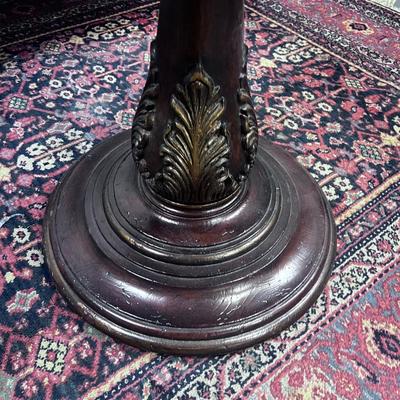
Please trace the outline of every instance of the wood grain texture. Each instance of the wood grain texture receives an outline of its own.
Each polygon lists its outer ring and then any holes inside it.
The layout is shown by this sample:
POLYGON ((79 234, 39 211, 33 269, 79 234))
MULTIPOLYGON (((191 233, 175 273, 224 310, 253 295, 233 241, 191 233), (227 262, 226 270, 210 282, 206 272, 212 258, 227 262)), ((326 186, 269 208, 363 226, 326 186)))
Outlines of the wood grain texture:
POLYGON ((67 173, 50 200, 44 226, 44 236, 47 261, 59 290, 85 319, 107 333, 133 345, 156 351, 181 354, 219 354, 244 348, 276 334, 299 318, 320 294, 329 276, 336 248, 336 231, 329 205, 318 186, 310 176, 290 155, 258 138, 257 123, 247 81, 245 48, 243 44, 243 0, 161 0, 158 37, 153 45, 149 77, 139 104, 132 131, 119 134, 97 146, 67 173))
POLYGON ((78 313, 101 330, 130 344, 155 351, 182 354, 218 354, 242 348, 274 335, 292 323, 310 307, 325 285, 335 253, 335 227, 327 202, 313 179, 286 153, 261 140, 259 155, 245 190, 227 204, 200 209, 180 208, 171 203, 153 202, 154 198, 146 192, 138 175, 132 180, 133 163, 129 150, 129 131, 103 143, 73 168, 64 179, 51 201, 45 227, 45 238, 47 259, 58 287, 78 313))

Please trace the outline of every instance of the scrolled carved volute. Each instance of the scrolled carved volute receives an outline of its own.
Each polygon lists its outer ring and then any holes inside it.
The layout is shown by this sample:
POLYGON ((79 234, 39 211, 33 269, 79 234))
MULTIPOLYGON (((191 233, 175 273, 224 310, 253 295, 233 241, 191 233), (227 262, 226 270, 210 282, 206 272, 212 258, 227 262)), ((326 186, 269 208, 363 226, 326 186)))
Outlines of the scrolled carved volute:
POLYGON ((132 150, 137 167, 147 186, 161 197, 174 202, 188 205, 207 204, 220 201, 229 197, 241 187, 249 174, 256 157, 258 138, 257 122, 247 81, 246 66, 247 49, 243 46, 243 2, 235 0, 217 0, 211 5, 201 1, 196 7, 195 0, 166 0, 161 3, 159 28, 156 41, 152 45, 149 76, 137 110, 132 129, 132 150), (221 41, 224 35, 214 35, 215 21, 221 11, 232 14, 223 28, 227 34, 236 36, 236 40, 230 40, 231 48, 221 41), (188 12, 187 25, 170 23, 180 12, 188 12), (194 35, 202 37, 201 41, 196 41, 197 47, 185 45, 185 39, 194 35), (165 20, 169 22, 167 31, 164 27, 165 20), (160 46, 167 41, 169 46, 160 46))

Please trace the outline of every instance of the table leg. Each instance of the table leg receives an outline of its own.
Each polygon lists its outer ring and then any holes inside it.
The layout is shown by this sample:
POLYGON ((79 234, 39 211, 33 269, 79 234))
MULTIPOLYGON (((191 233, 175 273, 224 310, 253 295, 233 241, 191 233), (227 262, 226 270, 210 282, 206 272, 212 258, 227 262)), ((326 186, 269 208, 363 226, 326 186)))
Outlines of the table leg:
POLYGON ((153 45, 148 79, 139 104, 132 129, 101 143, 74 166, 63 179, 50 201, 45 222, 45 249, 48 263, 59 290, 85 319, 107 333, 128 343, 156 351, 183 354, 223 353, 240 349, 277 334, 296 320, 311 306, 323 289, 329 275, 336 248, 336 231, 329 205, 318 186, 304 169, 289 155, 258 136, 257 122, 246 76, 246 49, 243 44, 244 26, 243 0, 161 0, 158 33, 153 45))

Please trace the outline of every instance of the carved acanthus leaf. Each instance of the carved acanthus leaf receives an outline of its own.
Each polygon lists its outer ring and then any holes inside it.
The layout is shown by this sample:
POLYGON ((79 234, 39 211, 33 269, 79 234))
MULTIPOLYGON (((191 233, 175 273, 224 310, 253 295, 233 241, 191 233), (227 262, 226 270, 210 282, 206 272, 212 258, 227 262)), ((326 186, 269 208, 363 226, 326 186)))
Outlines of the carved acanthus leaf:
POLYGON ((173 201, 189 204, 197 204, 206 203, 223 199, 233 192, 237 186, 228 168, 230 149, 228 133, 226 126, 221 120, 225 107, 224 100, 220 93, 220 88, 214 84, 212 79, 200 64, 185 78, 184 85, 177 85, 176 94, 172 96, 171 105, 174 117, 169 123, 164 136, 164 142, 161 147, 161 155, 163 163, 162 169, 156 178, 157 182, 156 190, 163 196, 173 201))
POLYGON ((151 175, 147 167, 146 161, 144 157, 144 150, 148 143, 150 134, 154 125, 156 106, 156 101, 159 93, 158 72, 156 61, 156 43, 152 41, 151 50, 151 59, 149 72, 147 81, 145 86, 134 118, 132 130, 132 153, 138 169, 144 179, 150 179, 151 175))
POLYGON ((257 120, 247 79, 247 55, 248 51, 246 46, 243 53, 244 55, 243 60, 242 71, 240 77, 238 95, 240 122, 242 149, 243 148, 245 160, 242 170, 239 176, 239 181, 244 181, 247 177, 256 159, 258 144, 258 129, 257 120))

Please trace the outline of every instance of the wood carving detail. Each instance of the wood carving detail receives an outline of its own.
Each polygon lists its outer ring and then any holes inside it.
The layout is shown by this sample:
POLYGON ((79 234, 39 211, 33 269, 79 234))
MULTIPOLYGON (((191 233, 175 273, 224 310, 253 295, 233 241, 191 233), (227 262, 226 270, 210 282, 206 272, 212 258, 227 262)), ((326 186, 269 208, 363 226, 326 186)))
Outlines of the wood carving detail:
POLYGON ((163 168, 154 176, 149 170, 145 155, 145 150, 154 127, 157 100, 159 93, 158 70, 156 56, 156 43, 153 41, 151 48, 151 59, 148 77, 133 123, 132 132, 132 153, 140 174, 157 193, 172 201, 189 204, 201 204, 220 200, 230 195, 247 178, 256 158, 258 143, 258 127, 247 79, 247 47, 243 53, 243 62, 239 82, 238 95, 241 142, 244 155, 244 163, 238 176, 234 178, 229 170, 230 148, 229 132, 222 118, 225 108, 224 99, 220 93, 220 89, 200 63, 186 77, 183 85, 178 84, 170 103, 174 116, 168 123, 160 150, 163 168))
POLYGON ((220 200, 231 194, 239 186, 231 174, 228 167, 230 154, 230 146, 228 133, 226 125, 221 119, 225 108, 224 98, 220 95, 220 87, 216 85, 200 63, 195 68, 185 79, 183 85, 177 84, 176 92, 171 99, 171 106, 174 116, 167 126, 160 152, 163 164, 161 171, 156 177, 156 191, 165 198, 176 202, 188 204, 201 204, 220 200))
POLYGON ((151 58, 148 78, 140 101, 137 109, 133 123, 131 139, 133 157, 136 163, 138 169, 144 179, 150 179, 152 176, 148 168, 144 155, 144 150, 147 145, 154 125, 156 106, 156 101, 159 93, 158 70, 156 59, 156 43, 152 41, 151 48, 151 58))
POLYGON ((256 159, 258 144, 258 126, 247 78, 247 56, 248 50, 246 45, 243 52, 243 59, 242 70, 240 77, 238 95, 240 122, 242 149, 244 150, 245 162, 239 177, 239 182, 246 180, 253 165, 256 159))

